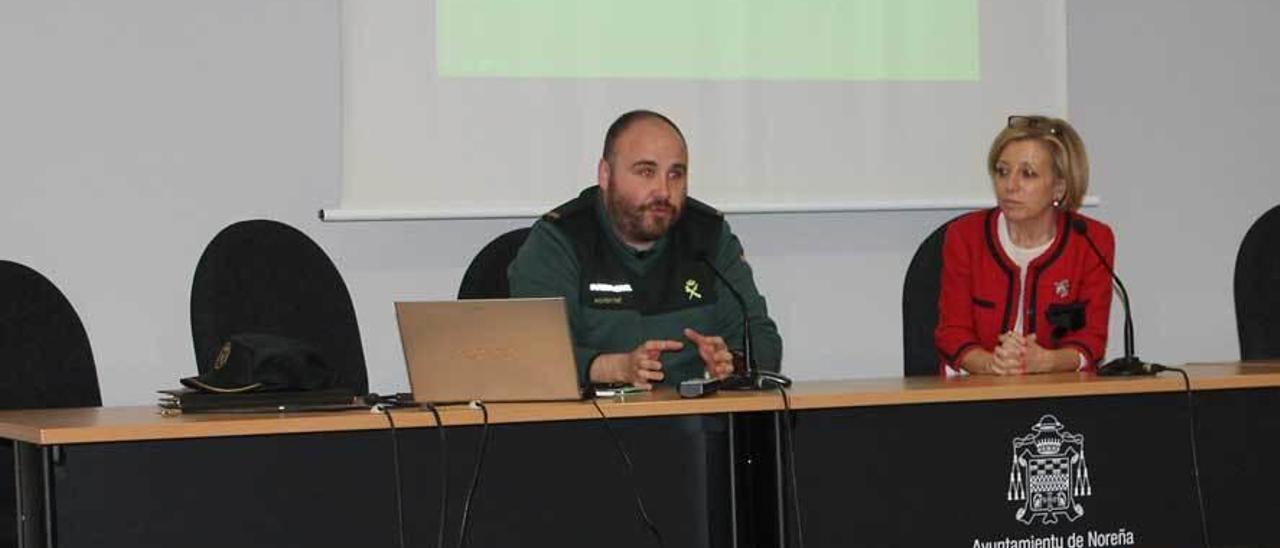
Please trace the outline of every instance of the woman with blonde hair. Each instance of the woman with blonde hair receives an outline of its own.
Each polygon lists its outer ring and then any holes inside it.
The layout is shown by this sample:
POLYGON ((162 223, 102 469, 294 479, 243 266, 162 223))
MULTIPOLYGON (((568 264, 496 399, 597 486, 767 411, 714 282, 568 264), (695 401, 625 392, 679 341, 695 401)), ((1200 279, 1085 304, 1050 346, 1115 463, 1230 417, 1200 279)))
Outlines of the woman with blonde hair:
POLYGON ((1114 259, 1114 236, 1107 225, 1078 213, 1088 188, 1089 168, 1084 145, 1078 133, 1064 120, 1042 116, 1010 116, 990 148, 987 164, 998 206, 970 213, 951 222, 945 232, 938 325, 935 334, 942 374, 1023 374, 1096 369, 1105 352, 1112 288, 1108 267, 1114 259), (1089 236, 1107 262, 1105 266, 1084 236, 1089 236))

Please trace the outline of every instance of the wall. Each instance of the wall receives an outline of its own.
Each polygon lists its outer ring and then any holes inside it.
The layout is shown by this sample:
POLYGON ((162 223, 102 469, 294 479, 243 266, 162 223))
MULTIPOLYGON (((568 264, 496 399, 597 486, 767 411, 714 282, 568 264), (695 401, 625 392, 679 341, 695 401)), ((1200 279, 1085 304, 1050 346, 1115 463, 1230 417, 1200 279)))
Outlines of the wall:
MULTIPOLYGON (((1145 0, 1136 2, 1068 1, 1070 113, 1087 139, 1096 189, 1106 202, 1096 213, 1116 228, 1119 267, 1131 293, 1138 351, 1145 359, 1167 363, 1239 358, 1232 289, 1235 256, 1241 239, 1254 219, 1280 202, 1280 181, 1273 163, 1280 139, 1280 70, 1273 53, 1280 50, 1280 3, 1261 0, 1218 2, 1145 0)), ((1119 348, 1118 323, 1113 322, 1112 353, 1119 348)))
MULTIPOLYGON (((141 404, 195 369, 187 310, 192 271, 204 245, 221 227, 240 219, 269 216, 292 224, 315 238, 341 268, 354 296, 374 391, 402 390, 406 387, 390 303, 399 298, 451 298, 470 256, 491 237, 520 223, 516 221, 455 221, 322 224, 314 212, 336 204, 339 193, 338 4, 311 0, 117 1, 24 0, 0 3, 0 256, 39 269, 64 290, 83 318, 95 351, 106 404, 141 404)), ((1263 61, 1263 52, 1279 51, 1280 39, 1265 31, 1280 22, 1280 9, 1263 0, 1220 3, 1148 0, 1122 3, 1077 0, 1069 3, 1070 109, 1093 154, 1096 190, 1105 204, 1088 212, 1113 224, 1119 233, 1120 267, 1133 293, 1140 350, 1148 358, 1171 363, 1237 357, 1229 291, 1235 247, 1252 217, 1280 200, 1280 189, 1263 154, 1280 143, 1273 128, 1280 126, 1280 69, 1263 61)), ((895 375, 901 370, 900 279, 919 240, 957 211, 731 216, 786 339, 787 371, 801 379, 895 375)))

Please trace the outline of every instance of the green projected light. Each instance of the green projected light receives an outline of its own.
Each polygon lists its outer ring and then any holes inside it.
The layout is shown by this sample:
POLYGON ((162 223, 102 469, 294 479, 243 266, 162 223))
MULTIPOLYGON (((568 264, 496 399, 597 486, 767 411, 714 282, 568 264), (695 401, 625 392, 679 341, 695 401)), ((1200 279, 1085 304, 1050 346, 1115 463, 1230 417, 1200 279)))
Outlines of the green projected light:
POLYGON ((811 80, 979 80, 979 18, 977 0, 437 0, 437 64, 440 77, 623 78, 811 80))

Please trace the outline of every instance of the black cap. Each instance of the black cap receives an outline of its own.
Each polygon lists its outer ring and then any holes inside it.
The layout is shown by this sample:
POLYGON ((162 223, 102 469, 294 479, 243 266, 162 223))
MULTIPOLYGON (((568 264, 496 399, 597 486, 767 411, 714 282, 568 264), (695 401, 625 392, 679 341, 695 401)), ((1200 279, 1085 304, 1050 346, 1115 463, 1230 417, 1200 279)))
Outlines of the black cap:
POLYGON ((255 333, 239 333, 231 336, 220 348, 212 363, 212 368, 199 376, 184 378, 180 381, 184 386, 205 392, 226 393, 297 390, 320 390, 336 386, 337 372, 324 361, 316 349, 303 341, 275 335, 255 333))

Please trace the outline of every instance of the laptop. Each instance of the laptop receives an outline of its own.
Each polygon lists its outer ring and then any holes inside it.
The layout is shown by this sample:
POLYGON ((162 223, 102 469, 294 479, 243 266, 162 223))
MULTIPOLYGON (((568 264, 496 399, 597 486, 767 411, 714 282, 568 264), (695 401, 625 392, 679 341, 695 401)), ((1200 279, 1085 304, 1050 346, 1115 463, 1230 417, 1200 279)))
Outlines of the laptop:
POLYGON ((420 302, 395 302, 396 314, 414 401, 438 403, 480 400, 485 402, 573 400, 581 399, 564 298, 541 298, 420 302))

